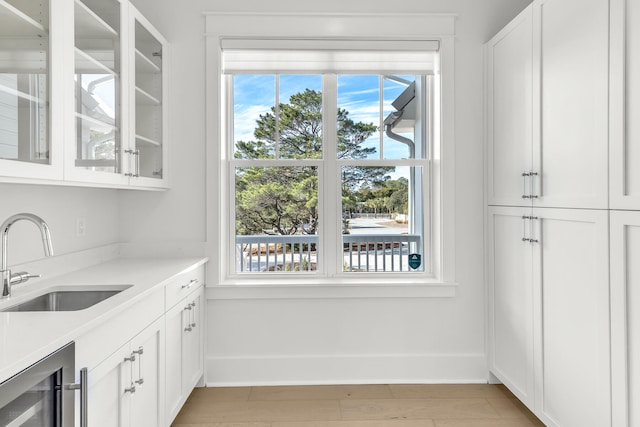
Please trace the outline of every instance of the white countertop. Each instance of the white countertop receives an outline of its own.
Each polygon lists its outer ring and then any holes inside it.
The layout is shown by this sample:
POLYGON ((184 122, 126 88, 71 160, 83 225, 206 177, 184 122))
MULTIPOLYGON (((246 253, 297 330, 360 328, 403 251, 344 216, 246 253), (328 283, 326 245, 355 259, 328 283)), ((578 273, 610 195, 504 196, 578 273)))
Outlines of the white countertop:
POLYGON ((133 286, 91 307, 79 311, 57 312, 0 312, 0 383, 55 351, 143 298, 156 287, 162 287, 177 275, 187 272, 207 262, 206 258, 194 257, 192 258, 120 258, 33 283, 13 286, 11 298, 0 300, 0 310, 20 303, 49 290, 67 286, 129 285, 133 286))

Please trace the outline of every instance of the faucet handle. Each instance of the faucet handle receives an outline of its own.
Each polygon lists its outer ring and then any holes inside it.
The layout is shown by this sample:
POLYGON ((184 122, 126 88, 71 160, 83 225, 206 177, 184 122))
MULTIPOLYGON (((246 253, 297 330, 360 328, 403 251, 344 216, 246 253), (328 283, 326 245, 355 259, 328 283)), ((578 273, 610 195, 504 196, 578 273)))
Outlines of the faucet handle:
POLYGON ((22 272, 12 273, 10 279, 12 285, 24 283, 25 282, 32 278, 38 278, 42 276, 39 274, 31 274, 27 272, 23 271, 22 272))

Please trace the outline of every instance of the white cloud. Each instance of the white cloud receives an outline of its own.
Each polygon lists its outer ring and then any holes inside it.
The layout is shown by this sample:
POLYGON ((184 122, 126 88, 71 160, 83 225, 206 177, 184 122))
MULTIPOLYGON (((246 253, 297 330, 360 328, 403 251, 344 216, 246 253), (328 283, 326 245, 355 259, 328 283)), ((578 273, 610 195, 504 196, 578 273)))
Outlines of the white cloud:
POLYGON ((244 140, 245 141, 253 140, 254 138, 253 134, 256 127, 257 120, 259 120, 261 114, 264 114, 271 111, 271 106, 267 105, 248 105, 236 104, 234 107, 234 141, 244 140))

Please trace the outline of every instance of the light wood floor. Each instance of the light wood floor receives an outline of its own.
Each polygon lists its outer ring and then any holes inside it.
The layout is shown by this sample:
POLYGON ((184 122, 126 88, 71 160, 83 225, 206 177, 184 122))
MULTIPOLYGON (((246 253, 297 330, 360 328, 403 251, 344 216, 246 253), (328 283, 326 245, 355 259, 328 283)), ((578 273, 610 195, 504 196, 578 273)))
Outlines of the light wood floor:
POLYGON ((244 387, 234 388, 196 388, 171 427, 500 427, 543 426, 541 422, 502 385, 368 385, 354 386, 331 386, 244 387))

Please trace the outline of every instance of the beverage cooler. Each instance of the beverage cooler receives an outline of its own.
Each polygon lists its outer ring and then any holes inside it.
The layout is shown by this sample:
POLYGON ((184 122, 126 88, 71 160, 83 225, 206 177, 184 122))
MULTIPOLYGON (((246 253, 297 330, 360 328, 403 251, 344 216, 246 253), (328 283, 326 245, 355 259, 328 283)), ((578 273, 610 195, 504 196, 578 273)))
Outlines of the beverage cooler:
MULTIPOLYGON (((86 389, 86 381, 81 381, 84 387, 74 384, 75 357, 74 342, 67 345, 10 378, 0 384, 0 427, 74 427, 74 390, 79 389, 86 389)), ((81 395, 81 404, 86 405, 86 394, 81 395)), ((85 380, 86 371, 82 371, 80 379, 85 380)), ((81 417, 86 412, 81 408, 81 417)))

